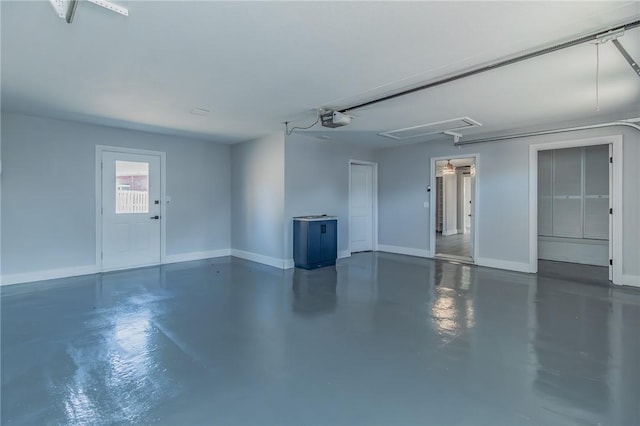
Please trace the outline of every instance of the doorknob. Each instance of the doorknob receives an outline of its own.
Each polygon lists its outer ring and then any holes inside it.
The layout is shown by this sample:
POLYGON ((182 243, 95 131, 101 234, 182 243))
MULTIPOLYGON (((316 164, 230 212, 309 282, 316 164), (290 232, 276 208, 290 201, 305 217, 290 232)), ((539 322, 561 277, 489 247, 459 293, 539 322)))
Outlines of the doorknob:
POLYGON ((160 216, 156 215, 156 216, 149 217, 152 219, 156 220, 160 219, 160 216))

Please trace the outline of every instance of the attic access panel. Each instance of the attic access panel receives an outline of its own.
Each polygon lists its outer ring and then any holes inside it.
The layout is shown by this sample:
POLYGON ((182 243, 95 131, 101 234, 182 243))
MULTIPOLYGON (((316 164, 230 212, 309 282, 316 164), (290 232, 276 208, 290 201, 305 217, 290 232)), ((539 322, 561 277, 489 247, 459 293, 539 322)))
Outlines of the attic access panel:
POLYGON ((415 126, 380 133, 378 135, 397 140, 402 140, 435 134, 442 133, 446 131, 451 131, 482 126, 480 123, 468 117, 462 117, 449 120, 431 123, 415 126))

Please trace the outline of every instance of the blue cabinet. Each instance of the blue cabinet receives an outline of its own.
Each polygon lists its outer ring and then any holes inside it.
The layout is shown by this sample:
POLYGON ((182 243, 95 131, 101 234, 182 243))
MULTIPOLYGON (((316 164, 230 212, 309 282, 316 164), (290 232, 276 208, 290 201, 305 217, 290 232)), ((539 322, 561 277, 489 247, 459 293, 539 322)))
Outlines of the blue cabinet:
POLYGON ((303 217, 293 217, 293 248, 294 262, 296 267, 306 269, 313 269, 331 265, 335 265, 337 257, 337 218, 329 216, 303 216, 303 217))

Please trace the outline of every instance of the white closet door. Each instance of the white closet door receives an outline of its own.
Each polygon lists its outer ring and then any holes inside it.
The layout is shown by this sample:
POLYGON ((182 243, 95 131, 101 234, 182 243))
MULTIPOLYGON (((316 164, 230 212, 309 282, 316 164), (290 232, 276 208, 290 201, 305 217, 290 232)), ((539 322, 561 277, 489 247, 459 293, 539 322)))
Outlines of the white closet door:
POLYGON ((373 166, 369 165, 365 165, 351 164, 351 169, 350 207, 351 213, 350 223, 351 247, 351 253, 356 252, 373 250, 373 166))
POLYGON ((554 157, 553 172, 554 176, 553 183, 554 196, 553 227, 553 235, 563 237, 582 238, 583 233, 582 222, 582 148, 570 148, 568 149, 560 149, 554 151, 554 157))

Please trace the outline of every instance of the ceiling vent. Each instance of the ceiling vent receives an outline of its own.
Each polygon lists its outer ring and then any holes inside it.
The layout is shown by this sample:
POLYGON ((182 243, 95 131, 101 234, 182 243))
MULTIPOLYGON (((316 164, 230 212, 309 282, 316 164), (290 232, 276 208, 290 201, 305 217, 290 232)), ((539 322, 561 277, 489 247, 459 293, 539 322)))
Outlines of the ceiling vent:
POLYGON ((477 127, 481 126, 482 124, 468 117, 464 117, 454 119, 405 128, 386 132, 378 133, 382 136, 397 140, 402 140, 451 131, 477 127))

